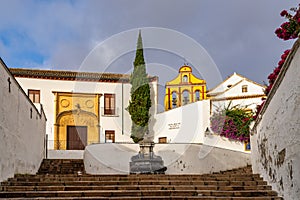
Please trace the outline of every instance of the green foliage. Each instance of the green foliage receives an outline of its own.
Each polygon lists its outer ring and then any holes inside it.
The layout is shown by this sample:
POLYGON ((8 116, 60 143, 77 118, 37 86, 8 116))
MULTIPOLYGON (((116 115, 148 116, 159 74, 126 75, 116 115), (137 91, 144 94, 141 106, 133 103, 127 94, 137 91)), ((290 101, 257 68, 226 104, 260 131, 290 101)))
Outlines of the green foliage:
POLYGON ((218 109, 217 112, 214 113, 211 118, 211 128, 213 131, 221 136, 223 136, 233 140, 245 141, 249 141, 250 135, 250 125, 253 120, 253 115, 252 111, 250 111, 246 110, 246 106, 245 108, 243 108, 238 105, 231 107, 231 102, 228 106, 222 109, 218 109))
POLYGON ((144 59, 141 32, 139 32, 135 61, 134 62, 134 69, 131 75, 130 82, 132 86, 131 89, 131 99, 129 105, 127 109, 130 113, 132 122, 131 133, 131 137, 135 143, 143 140, 145 134, 148 134, 148 124, 150 117, 149 110, 151 106, 150 89, 148 76, 147 76, 145 63, 144 59))

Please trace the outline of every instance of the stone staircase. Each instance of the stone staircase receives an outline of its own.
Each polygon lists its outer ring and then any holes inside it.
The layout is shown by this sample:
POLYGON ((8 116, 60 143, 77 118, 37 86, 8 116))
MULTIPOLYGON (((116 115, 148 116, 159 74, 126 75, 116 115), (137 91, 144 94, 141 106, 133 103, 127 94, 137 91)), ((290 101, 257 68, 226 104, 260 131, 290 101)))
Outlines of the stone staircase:
POLYGON ((84 173, 84 164, 82 159, 44 159, 39 169, 38 174, 80 174, 84 173))
POLYGON ((235 200, 278 200, 283 198, 277 197, 277 193, 271 190, 271 187, 256 174, 252 174, 251 166, 247 167, 223 172, 204 175, 160 175, 162 174, 152 175, 143 174, 135 175, 91 175, 85 174, 82 160, 44 160, 37 175, 17 175, 13 178, 1 183, 0 190, 0 198, 11 199, 55 199, 59 200, 66 199, 113 199, 124 200, 147 199, 172 199, 177 200, 182 199, 235 200))

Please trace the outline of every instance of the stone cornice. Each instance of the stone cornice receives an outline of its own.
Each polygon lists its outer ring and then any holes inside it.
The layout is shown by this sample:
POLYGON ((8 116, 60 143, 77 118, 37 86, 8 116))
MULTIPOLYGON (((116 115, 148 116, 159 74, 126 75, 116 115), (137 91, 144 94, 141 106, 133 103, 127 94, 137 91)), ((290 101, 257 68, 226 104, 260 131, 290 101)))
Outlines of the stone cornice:
POLYGON ((255 95, 251 95, 235 96, 228 97, 218 98, 210 98, 211 101, 217 101, 232 100, 247 99, 256 98, 260 98, 267 97, 263 94, 259 94, 255 95))

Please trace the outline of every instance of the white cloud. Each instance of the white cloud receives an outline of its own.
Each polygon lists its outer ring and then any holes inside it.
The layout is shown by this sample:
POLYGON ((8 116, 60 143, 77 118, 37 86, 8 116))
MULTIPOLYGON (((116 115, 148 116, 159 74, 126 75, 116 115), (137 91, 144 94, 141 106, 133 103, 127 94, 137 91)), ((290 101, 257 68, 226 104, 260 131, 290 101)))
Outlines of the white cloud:
MULTIPOLYGON (((284 20, 279 17, 280 11, 297 5, 298 1, 267 0, 263 1, 257 0, 250 1, 242 0, 229 0, 225 1, 217 0, 189 0, 183 1, 175 0, 155 1, 135 0, 102 0, 68 1, 11 0, 4 2, 0 14, 0 34, 5 30, 12 30, 26 35, 26 41, 21 38, 13 38, 18 45, 0 46, 0 52, 5 62, 19 66, 32 64, 36 66, 40 63, 34 63, 29 56, 25 59, 17 56, 22 52, 36 52, 45 58, 40 67, 51 67, 69 69, 78 68, 85 57, 94 47, 93 45, 103 41, 113 35, 129 29, 148 26, 169 28, 174 29, 190 36, 202 45, 211 55, 225 77, 235 71, 239 72, 248 77, 260 82, 266 78, 266 73, 271 71, 280 56, 280 52, 287 48, 292 43, 285 43, 275 38, 273 31, 284 20), (258 71, 263 72, 256 75, 258 71)), ((106 49, 107 58, 115 53, 106 49)), ((123 65, 132 65, 131 60, 123 65)), ((181 66, 171 66, 176 69, 181 66)))

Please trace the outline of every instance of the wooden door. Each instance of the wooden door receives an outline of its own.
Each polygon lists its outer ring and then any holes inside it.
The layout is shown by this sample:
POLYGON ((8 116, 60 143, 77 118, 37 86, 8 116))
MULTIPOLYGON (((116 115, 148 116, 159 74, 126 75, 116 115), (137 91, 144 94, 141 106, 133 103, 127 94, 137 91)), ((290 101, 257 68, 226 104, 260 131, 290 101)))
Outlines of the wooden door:
POLYGON ((86 145, 87 145, 87 126, 67 126, 67 150, 84 150, 86 145))

